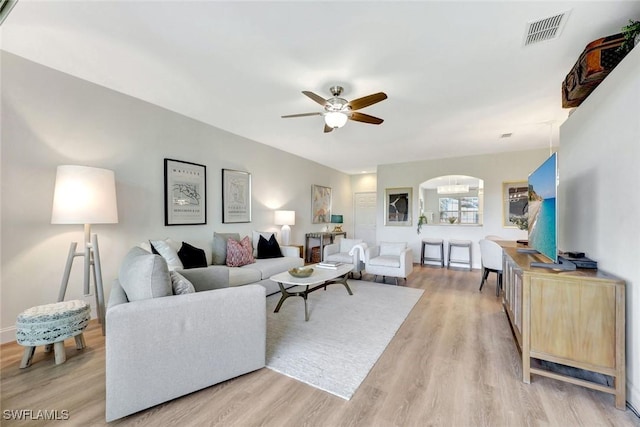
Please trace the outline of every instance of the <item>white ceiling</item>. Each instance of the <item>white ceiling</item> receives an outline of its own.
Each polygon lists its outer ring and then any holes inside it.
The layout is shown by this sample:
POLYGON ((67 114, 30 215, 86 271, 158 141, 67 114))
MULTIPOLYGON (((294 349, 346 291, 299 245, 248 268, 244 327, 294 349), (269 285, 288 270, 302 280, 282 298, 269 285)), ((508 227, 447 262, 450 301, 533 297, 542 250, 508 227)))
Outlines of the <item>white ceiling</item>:
POLYGON ((631 19, 640 19, 640 1, 570 2, 543 1, 399 2, 331 2, 309 1, 284 2, 158 1, 53 1, 43 2, 20 0, 0 29, 2 49, 53 68, 172 110, 228 131, 321 163, 347 173, 373 172, 379 164, 539 148, 557 144, 558 128, 569 112, 561 107, 561 83, 588 42, 617 32, 631 19), (320 111, 322 107, 300 93, 305 89, 327 98, 334 83, 345 87, 343 97, 349 100, 383 90, 389 98, 360 111, 386 120, 379 126, 354 122, 325 135, 321 116, 281 119, 281 115, 320 111), (560 38, 523 47, 526 23, 566 11, 570 12, 560 38), (499 139, 502 133, 514 133, 511 138, 499 139))

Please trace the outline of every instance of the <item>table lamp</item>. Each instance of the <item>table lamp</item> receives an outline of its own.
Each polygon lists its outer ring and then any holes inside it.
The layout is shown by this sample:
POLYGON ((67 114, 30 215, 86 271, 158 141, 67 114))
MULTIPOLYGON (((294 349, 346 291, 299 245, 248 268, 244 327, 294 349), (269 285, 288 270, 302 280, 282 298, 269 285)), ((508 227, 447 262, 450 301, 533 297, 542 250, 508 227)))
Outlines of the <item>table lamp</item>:
POLYGON ((333 232, 343 232, 341 224, 343 223, 343 215, 333 215, 332 213, 331 217, 331 221, 330 222, 337 225, 334 226, 333 232))
POLYGON ((93 278, 96 296, 97 313, 102 326, 103 336, 105 332, 105 312, 104 295, 97 235, 91 233, 91 224, 117 223, 118 219, 114 172, 110 170, 83 166, 63 165, 57 167, 51 224, 84 224, 84 251, 76 252, 77 242, 71 242, 59 294, 58 301, 64 300, 72 266, 75 257, 84 257, 84 295, 90 294, 90 272, 93 268, 93 278))
POLYGON ((295 225, 295 211, 285 210, 275 210, 275 225, 282 225, 281 232, 281 239, 282 245, 286 246, 289 245, 290 235, 290 225, 295 225))

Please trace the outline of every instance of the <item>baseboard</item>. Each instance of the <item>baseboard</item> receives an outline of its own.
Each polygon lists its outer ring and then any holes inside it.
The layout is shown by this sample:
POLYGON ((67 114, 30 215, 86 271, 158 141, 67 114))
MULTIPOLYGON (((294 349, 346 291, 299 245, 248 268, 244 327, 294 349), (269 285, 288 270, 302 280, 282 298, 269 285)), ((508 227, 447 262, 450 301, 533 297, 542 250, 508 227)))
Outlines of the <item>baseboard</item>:
POLYGON ((0 332, 0 343, 3 344, 14 341, 16 340, 16 336, 15 334, 16 330, 15 325, 9 327, 1 329, 0 332))

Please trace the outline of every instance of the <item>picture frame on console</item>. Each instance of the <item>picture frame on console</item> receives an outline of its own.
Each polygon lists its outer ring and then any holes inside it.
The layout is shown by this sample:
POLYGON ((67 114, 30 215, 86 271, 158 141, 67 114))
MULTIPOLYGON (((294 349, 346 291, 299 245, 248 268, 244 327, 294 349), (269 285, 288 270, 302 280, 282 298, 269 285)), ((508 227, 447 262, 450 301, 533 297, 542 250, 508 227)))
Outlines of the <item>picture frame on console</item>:
POLYGON ((411 213, 413 208, 412 205, 412 187, 407 187, 405 188, 389 188, 385 189, 385 209, 384 226, 412 226, 412 220, 411 213))
POLYGON ((222 169, 222 223, 246 223, 251 222, 251 175, 249 172, 227 169, 222 169))
POLYGON ((332 203, 332 188, 318 185, 312 185, 311 192, 311 202, 312 224, 330 223, 332 203))
POLYGON ((514 228, 527 229, 528 217, 528 182, 525 180, 520 181, 502 182, 503 220, 503 228, 514 228))
POLYGON ((182 225, 199 225, 206 224, 207 219, 206 198, 206 166, 194 163, 165 158, 164 165, 165 222, 165 226, 182 225))

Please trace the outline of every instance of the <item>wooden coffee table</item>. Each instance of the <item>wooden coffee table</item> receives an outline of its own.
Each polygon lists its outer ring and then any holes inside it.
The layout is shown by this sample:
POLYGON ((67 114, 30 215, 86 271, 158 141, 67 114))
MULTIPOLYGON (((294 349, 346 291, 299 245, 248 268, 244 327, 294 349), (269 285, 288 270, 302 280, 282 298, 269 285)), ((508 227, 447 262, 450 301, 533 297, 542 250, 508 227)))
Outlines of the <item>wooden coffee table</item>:
POLYGON ((353 294, 347 283, 347 277, 349 273, 353 268, 353 264, 343 264, 334 269, 321 268, 314 264, 307 267, 315 269, 309 277, 303 278, 297 278, 292 276, 287 272, 280 273, 270 277, 270 280, 277 282, 279 286, 282 295, 273 313, 279 312, 283 303, 288 297, 295 296, 299 296, 304 299, 305 315, 305 322, 309 319, 307 303, 307 298, 308 294, 323 287, 326 291, 326 286, 330 284, 339 283, 344 285, 349 295, 353 294), (305 289, 301 291, 291 291, 286 289, 285 285, 305 286, 305 289))

